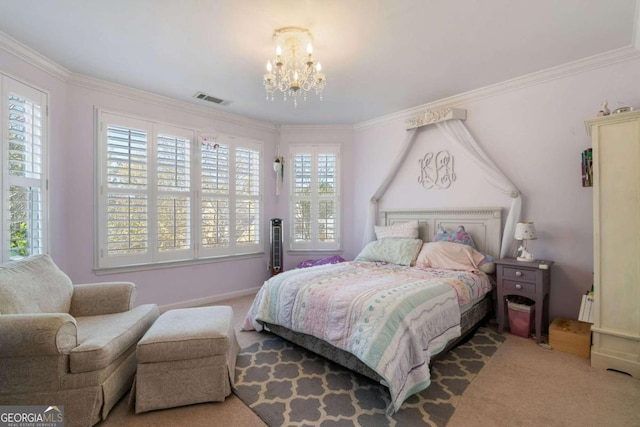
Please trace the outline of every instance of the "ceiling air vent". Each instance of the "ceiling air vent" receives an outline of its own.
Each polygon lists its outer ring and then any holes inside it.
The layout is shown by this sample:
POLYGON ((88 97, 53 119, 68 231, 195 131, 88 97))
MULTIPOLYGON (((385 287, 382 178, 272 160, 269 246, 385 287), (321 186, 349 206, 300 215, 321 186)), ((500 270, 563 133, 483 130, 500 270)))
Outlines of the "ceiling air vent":
POLYGON ((221 105, 227 105, 231 102, 230 101, 226 101, 222 99, 209 95, 203 92, 198 92, 193 96, 197 99, 221 105))

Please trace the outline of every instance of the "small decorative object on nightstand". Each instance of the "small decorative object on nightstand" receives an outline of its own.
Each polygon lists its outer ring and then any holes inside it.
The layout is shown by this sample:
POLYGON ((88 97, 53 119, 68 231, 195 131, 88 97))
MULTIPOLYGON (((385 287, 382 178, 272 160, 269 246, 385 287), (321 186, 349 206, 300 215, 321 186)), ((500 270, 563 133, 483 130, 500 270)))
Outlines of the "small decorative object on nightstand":
POLYGON ((533 240, 537 239, 536 229, 533 222, 517 222, 514 239, 521 241, 521 245, 518 249, 518 253, 517 260, 520 261, 533 262, 535 257, 527 250, 527 246, 526 244, 527 240, 533 240))
POLYGON ((550 284, 550 271, 553 261, 543 260, 534 260, 530 262, 519 261, 514 258, 505 258, 496 261, 497 270, 498 332, 502 333, 504 328, 506 307, 505 301, 508 296, 515 295, 526 297, 535 303, 535 326, 536 340, 540 344, 543 328, 548 328, 548 315, 550 284))

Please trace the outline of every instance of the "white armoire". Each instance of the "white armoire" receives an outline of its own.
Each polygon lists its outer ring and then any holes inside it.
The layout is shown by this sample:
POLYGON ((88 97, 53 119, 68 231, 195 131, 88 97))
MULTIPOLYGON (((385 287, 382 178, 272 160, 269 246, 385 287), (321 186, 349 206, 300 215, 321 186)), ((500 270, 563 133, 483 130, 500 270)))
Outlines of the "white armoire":
POLYGON ((591 365, 596 368, 622 371, 640 379, 640 110, 590 119, 585 123, 592 138, 593 150, 594 262, 595 316, 592 328, 593 335, 591 365))

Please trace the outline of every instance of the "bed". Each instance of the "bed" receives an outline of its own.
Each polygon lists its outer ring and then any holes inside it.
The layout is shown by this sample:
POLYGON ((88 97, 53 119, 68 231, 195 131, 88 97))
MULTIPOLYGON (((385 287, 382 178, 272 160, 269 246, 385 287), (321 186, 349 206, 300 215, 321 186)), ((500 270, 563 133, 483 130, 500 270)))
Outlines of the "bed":
POLYGON ((471 208, 410 211, 382 211, 379 241, 368 244, 354 261, 287 271, 270 278, 259 291, 245 319, 244 329, 267 330, 387 386, 391 396, 390 412, 396 412, 407 397, 428 387, 430 383, 429 363, 434 357, 445 352, 473 332, 481 322, 489 316, 493 308, 492 276, 477 269, 451 269, 438 258, 441 248, 462 250, 475 266, 498 254, 501 241, 501 208, 471 208), (402 234, 409 223, 417 227, 417 239, 402 234), (388 239, 381 238, 386 232, 391 232, 388 239), (410 264, 411 252, 418 248, 410 264), (421 243, 448 240, 427 245, 421 243), (369 249, 384 248, 381 253, 369 249))

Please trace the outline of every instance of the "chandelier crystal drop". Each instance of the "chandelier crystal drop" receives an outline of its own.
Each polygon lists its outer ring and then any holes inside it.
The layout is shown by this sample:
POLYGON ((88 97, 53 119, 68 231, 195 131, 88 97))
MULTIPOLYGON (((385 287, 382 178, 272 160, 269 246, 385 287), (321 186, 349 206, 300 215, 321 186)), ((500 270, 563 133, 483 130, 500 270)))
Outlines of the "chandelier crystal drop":
POLYGON ((297 97, 301 93, 305 102, 307 92, 314 90, 321 100, 323 90, 326 84, 326 78, 322 72, 322 65, 313 58, 312 34, 306 29, 295 27, 287 27, 276 30, 273 36, 276 43, 276 55, 274 59, 268 61, 266 65, 267 72, 262 80, 266 91, 266 100, 274 101, 274 94, 278 91, 282 92, 284 101, 289 98, 293 99, 294 107, 297 107, 297 97))

